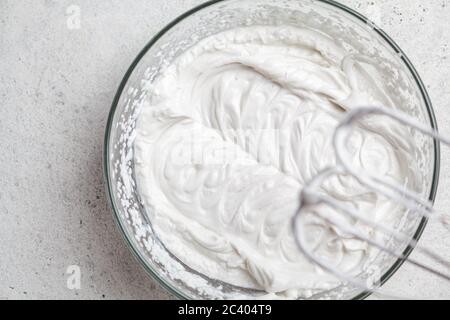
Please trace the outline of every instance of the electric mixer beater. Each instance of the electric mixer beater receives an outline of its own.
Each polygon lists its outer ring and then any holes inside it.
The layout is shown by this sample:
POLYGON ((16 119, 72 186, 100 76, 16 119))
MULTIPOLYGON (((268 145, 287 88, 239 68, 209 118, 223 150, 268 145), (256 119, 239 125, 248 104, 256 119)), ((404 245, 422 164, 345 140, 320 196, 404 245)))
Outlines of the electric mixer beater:
POLYGON ((295 239, 300 249, 309 260, 321 269, 334 275, 338 278, 347 283, 371 293, 376 293, 386 297, 398 298, 396 295, 381 289, 381 284, 361 279, 361 275, 352 275, 339 269, 315 252, 308 243, 305 235, 306 231, 303 219, 306 213, 314 212, 318 217, 342 232, 357 238, 380 251, 393 257, 404 261, 433 274, 446 281, 450 281, 450 262, 428 248, 423 246, 410 236, 374 221, 363 215, 356 209, 333 198, 319 191, 323 184, 329 179, 342 175, 349 176, 363 186, 395 202, 406 209, 409 214, 414 214, 429 220, 436 220, 448 228, 450 224, 450 219, 448 215, 435 212, 431 202, 423 199, 420 194, 365 171, 352 165, 349 155, 348 143, 355 125, 362 125, 363 120, 376 116, 384 116, 393 121, 417 131, 433 139, 435 144, 440 142, 450 146, 450 139, 441 135, 435 130, 428 127, 412 117, 392 109, 376 107, 360 107, 347 112, 336 128, 333 138, 333 146, 336 157, 336 165, 326 168, 321 171, 305 185, 301 193, 300 209, 295 216, 293 224, 295 239), (337 210, 347 218, 353 219, 373 228, 403 245, 392 248, 370 237, 336 215, 323 214, 323 211, 313 209, 324 205, 329 206, 337 210), (416 259, 411 258, 401 249, 407 246, 413 247, 443 268, 440 270, 416 259))

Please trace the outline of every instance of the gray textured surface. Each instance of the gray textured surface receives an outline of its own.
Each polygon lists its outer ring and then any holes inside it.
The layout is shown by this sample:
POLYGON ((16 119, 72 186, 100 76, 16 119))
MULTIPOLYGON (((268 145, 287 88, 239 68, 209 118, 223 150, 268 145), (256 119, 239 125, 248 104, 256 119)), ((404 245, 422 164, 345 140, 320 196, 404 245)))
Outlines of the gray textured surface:
MULTIPOLYGON (((132 1, 104 0, 98 1, 0 0, 0 233, 0 298, 61 298, 114 299, 135 298, 140 299, 171 298, 160 286, 147 276, 128 250, 116 228, 106 202, 102 174, 102 144, 107 115, 118 84, 134 57, 152 36, 173 18, 202 1, 196 0, 136 0, 132 1), (82 275, 81 290, 73 291, 66 287, 66 267, 79 264, 82 275), (73 5, 80 7, 81 28, 73 30, 67 27, 67 8, 73 5)), ((446 0, 429 0, 364 1, 348 0, 342 2, 370 16, 390 34, 406 52, 419 71, 433 100, 441 130, 450 135, 450 113, 447 108, 450 97, 450 3, 446 0)), ((387 284, 399 293, 428 298, 450 298, 450 285, 406 265, 387 284)), ((421 242, 432 246, 449 259, 450 234, 431 224, 427 229, 421 242)), ((450 206, 450 172, 449 151, 443 153, 441 185, 436 207, 444 212, 450 206)))

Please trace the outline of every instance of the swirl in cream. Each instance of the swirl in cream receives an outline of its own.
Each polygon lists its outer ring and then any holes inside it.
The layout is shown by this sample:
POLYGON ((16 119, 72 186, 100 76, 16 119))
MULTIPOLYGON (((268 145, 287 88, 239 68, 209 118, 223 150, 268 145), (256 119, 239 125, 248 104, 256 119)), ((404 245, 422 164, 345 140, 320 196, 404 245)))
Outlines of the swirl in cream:
MULTIPOLYGON (((362 105, 379 105, 393 107, 390 97, 365 68, 368 59, 350 54, 326 35, 317 31, 286 26, 259 26, 229 30, 203 40, 175 60, 153 84, 150 97, 139 115, 135 145, 135 166, 137 183, 144 205, 149 208, 150 221, 167 248, 187 265, 210 277, 236 285, 294 297, 304 296, 337 286, 339 281, 308 262, 296 245, 292 233, 291 220, 298 208, 301 186, 323 168, 335 162, 331 141, 334 128, 344 111, 362 105)), ((396 182, 414 183, 413 164, 407 167, 400 165, 413 157, 406 130, 400 130, 391 122, 368 121, 366 128, 357 130, 351 141, 354 164, 396 182)), ((312 214, 308 218, 308 236, 315 251, 338 267, 349 272, 358 272, 371 255, 371 249, 363 242, 343 233, 312 214)), ((342 176, 323 184, 323 192, 354 206, 377 221, 385 220, 399 210, 394 205, 359 185, 352 179, 342 176)), ((375 231, 357 221, 342 217, 368 235, 377 236, 375 231)), ((338 215, 332 208, 317 208, 338 215)))

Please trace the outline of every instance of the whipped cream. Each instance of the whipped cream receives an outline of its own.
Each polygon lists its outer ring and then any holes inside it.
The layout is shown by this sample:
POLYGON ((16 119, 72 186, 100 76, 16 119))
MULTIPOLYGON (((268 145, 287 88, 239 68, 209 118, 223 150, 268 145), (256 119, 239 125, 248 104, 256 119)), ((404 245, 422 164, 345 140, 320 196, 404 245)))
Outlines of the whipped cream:
MULTIPOLYGON (((229 30, 204 39, 178 57, 153 84, 137 123, 134 160, 137 186, 153 228, 167 249, 188 266, 208 277, 241 287, 293 298, 304 297, 338 286, 341 281, 309 262, 300 251, 293 237, 292 219, 299 207, 299 196, 303 185, 322 169, 335 163, 332 145, 333 131, 345 111, 360 106, 394 107, 390 96, 379 82, 381 78, 366 57, 351 54, 326 35, 318 31, 288 26, 255 26, 229 30)), ((407 130, 399 128, 393 121, 371 120, 355 131, 350 143, 353 165, 414 189, 416 183, 414 153, 407 130)), ((309 240, 315 252, 341 270, 357 274, 378 253, 365 243, 326 223, 312 212, 306 219, 309 240)), ((357 184, 354 179, 342 175, 324 183, 321 191, 356 208, 375 221, 394 224, 403 213, 395 204, 357 184)), ((373 228, 344 216, 340 217, 369 236, 383 239, 373 228)), ((340 215, 332 208, 317 208, 329 214, 340 215)))

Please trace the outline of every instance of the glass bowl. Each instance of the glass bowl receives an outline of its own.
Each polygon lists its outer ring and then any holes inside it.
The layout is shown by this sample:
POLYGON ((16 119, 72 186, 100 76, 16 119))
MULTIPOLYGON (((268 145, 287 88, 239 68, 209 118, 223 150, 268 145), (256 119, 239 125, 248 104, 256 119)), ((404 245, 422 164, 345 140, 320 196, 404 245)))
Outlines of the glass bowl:
MULTIPOLYGON (((225 30, 240 26, 289 24, 323 30, 348 50, 379 59, 390 67, 383 71, 388 83, 394 79, 395 84, 390 90, 400 90, 397 95, 408 94, 408 103, 401 105, 400 109, 437 129, 431 102, 419 75, 401 49, 381 30, 360 14, 334 1, 322 0, 311 1, 275 0, 215 0, 203 4, 183 14, 158 33, 145 47, 133 62, 123 79, 113 102, 106 129, 104 153, 104 169, 107 191, 115 219, 129 246, 147 272, 176 297, 190 299, 208 299, 253 298, 261 296, 261 292, 235 287, 204 276, 186 266, 168 251, 155 234, 140 201, 134 177, 133 151, 134 131, 140 108, 151 88, 151 84, 175 58, 201 39, 225 30)), ((425 183, 420 193, 425 197, 434 202, 439 176, 439 144, 435 141, 419 141, 424 151, 421 167, 425 183)), ((313 298, 360 299, 367 297, 368 293, 360 289, 343 285, 335 289, 313 296, 313 298)), ((402 230, 416 239, 420 237, 426 224, 426 219, 412 215, 402 230)), ((404 261, 395 259, 384 259, 380 283, 386 282, 404 261)), ((407 244, 404 250, 405 256, 409 255, 413 248, 407 244)))

